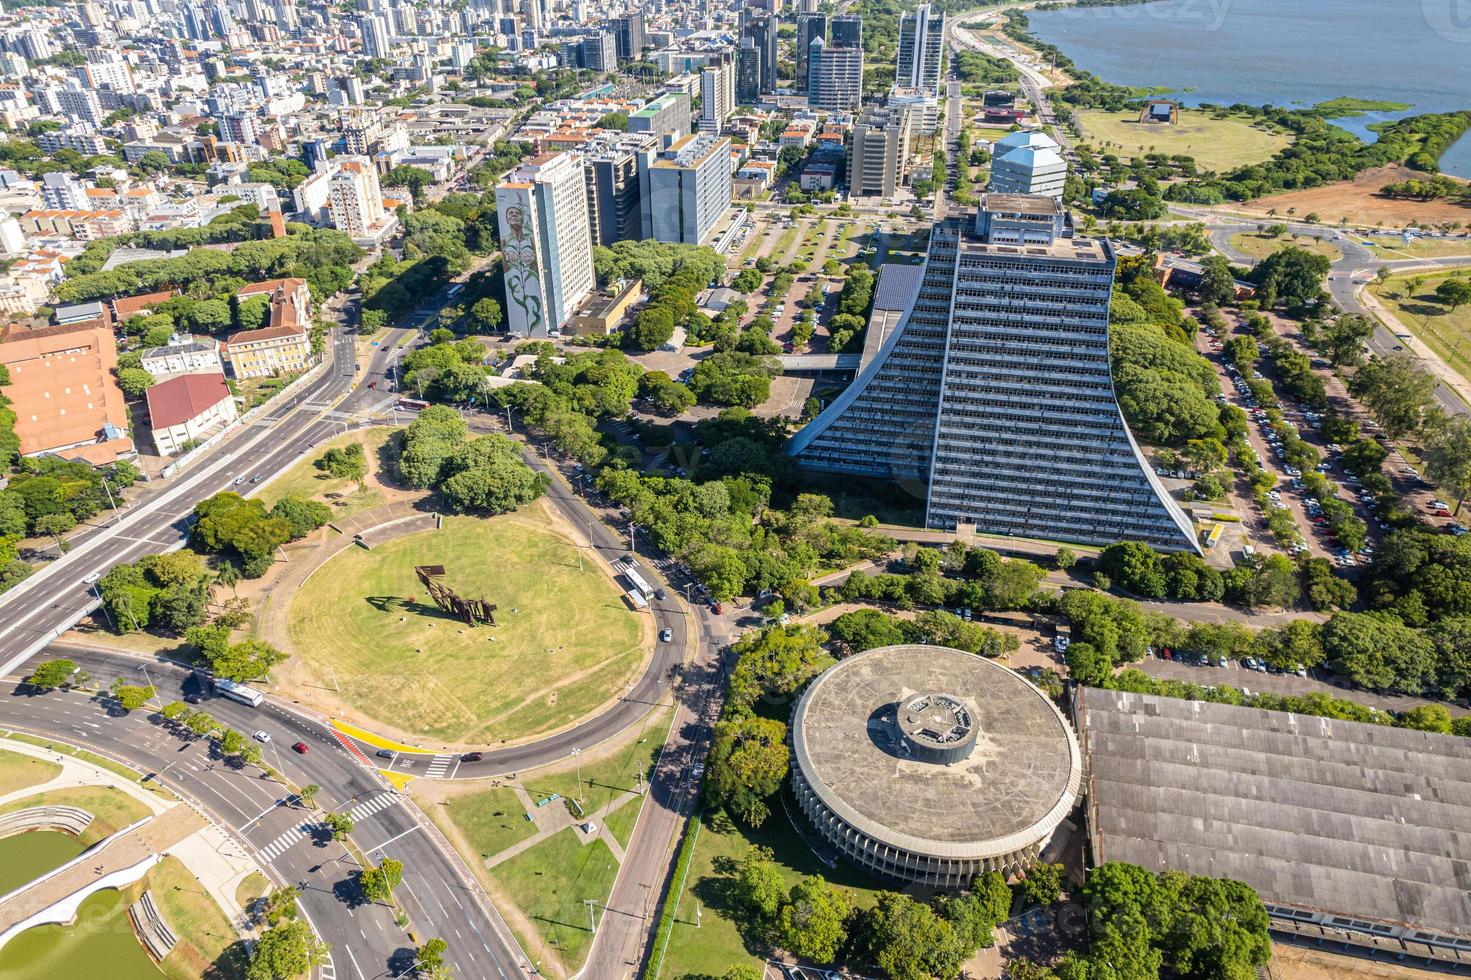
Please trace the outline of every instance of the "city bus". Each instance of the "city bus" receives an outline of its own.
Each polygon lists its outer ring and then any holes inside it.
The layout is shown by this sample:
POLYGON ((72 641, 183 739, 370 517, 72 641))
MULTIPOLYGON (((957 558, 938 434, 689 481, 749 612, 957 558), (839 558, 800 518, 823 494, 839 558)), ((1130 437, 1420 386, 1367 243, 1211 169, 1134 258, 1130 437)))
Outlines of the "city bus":
POLYGON ((214 682, 215 691, 221 696, 254 707, 259 707, 264 699, 264 695, 260 692, 241 684, 222 678, 217 678, 214 682))
POLYGON ((429 407, 430 402, 420 399, 404 398, 400 398, 397 403, 398 407, 407 410, 421 410, 429 407))

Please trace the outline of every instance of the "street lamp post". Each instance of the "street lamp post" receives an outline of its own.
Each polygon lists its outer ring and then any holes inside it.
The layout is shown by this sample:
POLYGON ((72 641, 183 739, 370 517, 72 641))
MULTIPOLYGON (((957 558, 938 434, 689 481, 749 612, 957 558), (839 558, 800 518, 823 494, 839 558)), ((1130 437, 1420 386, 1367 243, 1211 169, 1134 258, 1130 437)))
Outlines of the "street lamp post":
POLYGON ((581 749, 575 747, 571 750, 571 754, 577 762, 577 772, 578 800, 580 806, 583 802, 583 798, 582 785, 580 775, 580 759, 581 749))
POLYGON ((159 707, 162 708, 162 700, 157 688, 152 683, 151 678, 147 670, 146 662, 140 662, 139 667, 145 678, 145 683, 155 696, 159 696, 159 707))

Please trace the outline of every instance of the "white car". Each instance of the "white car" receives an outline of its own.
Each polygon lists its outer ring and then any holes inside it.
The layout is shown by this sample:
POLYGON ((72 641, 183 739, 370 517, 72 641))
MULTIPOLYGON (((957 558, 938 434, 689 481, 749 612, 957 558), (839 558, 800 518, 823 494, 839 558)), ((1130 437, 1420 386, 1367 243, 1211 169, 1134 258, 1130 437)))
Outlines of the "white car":
POLYGON ((102 576, 102 572, 92 572, 83 578, 83 583, 87 585, 92 585, 99 581, 102 576))
POLYGON ((270 742, 271 736, 267 732, 259 730, 253 733, 252 737, 257 741, 264 744, 270 742))

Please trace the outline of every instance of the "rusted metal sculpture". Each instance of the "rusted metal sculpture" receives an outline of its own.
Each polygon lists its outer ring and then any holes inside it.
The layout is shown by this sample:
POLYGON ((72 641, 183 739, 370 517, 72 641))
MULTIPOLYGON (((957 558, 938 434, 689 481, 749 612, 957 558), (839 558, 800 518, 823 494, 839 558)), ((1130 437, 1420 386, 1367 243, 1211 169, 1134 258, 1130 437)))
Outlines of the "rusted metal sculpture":
POLYGON ((467 599, 460 596, 441 581, 446 572, 443 565, 415 566, 416 576, 426 588, 439 609, 462 620, 471 627, 481 624, 495 625, 493 613, 498 607, 485 599, 467 599))

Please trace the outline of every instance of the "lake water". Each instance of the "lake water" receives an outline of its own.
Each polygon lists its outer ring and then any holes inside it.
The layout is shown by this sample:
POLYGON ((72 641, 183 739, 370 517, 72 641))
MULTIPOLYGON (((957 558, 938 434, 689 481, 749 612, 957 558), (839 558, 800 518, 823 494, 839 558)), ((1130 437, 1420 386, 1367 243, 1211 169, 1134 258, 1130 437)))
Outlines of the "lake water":
MULTIPOLYGON (((1471 109, 1471 7, 1463 0, 1160 0, 1140 5, 1074 8, 1029 13, 1032 34, 1060 48, 1079 66, 1112 83, 1172 87, 1187 106, 1200 103, 1305 106, 1340 97, 1410 103, 1414 107, 1406 112, 1370 113, 1337 122, 1346 129, 1372 140, 1368 124, 1424 113, 1471 109)), ((1442 157, 1443 171, 1471 179, 1471 138, 1469 134, 1442 157)))
POLYGON ((83 851, 83 846, 74 836, 57 831, 33 831, 0 839, 0 895, 4 895, 71 860, 83 851))
POLYGON ((0 952, 0 976, 8 980, 59 980, 63 978, 95 977, 110 980, 162 980, 164 974, 156 967, 135 936, 121 894, 115 890, 107 889, 88 897, 79 908, 77 921, 71 926, 46 925, 29 929, 12 939, 0 952))

